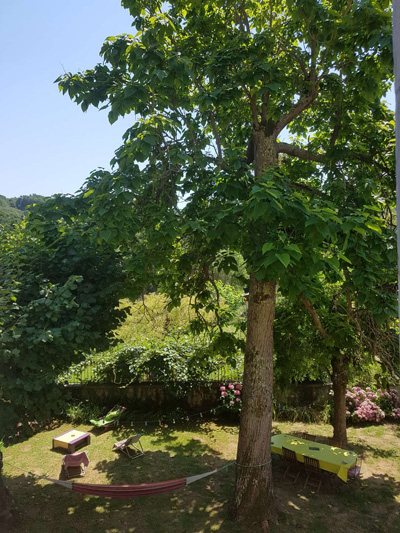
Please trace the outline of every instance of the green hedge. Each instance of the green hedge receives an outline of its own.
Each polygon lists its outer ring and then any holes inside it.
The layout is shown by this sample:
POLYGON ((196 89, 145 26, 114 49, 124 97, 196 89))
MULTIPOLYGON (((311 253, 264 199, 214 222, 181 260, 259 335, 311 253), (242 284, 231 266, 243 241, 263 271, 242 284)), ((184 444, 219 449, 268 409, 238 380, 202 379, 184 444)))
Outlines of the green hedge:
POLYGON ((75 365, 66 373, 60 376, 60 381, 72 381, 78 376, 84 375, 90 367, 91 372, 87 372, 86 381, 96 383, 112 383, 124 385, 134 382, 148 381, 161 382, 186 382, 190 383, 207 380, 212 372, 216 370, 223 360, 213 352, 212 345, 185 335, 178 338, 168 337, 162 341, 144 339, 131 343, 118 346, 101 353, 89 355, 82 363, 75 365))

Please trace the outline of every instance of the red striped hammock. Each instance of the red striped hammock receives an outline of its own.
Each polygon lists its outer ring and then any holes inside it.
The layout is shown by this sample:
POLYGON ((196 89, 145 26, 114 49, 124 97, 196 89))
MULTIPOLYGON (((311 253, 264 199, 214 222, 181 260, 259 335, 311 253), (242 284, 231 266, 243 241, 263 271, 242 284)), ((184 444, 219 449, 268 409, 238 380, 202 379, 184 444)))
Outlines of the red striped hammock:
POLYGON ((167 481, 151 483, 122 485, 111 485, 89 484, 79 483, 53 479, 42 476, 38 476, 41 478, 77 492, 84 494, 110 498, 136 498, 155 495, 179 489, 198 480, 218 472, 219 468, 215 470, 199 475, 167 481))

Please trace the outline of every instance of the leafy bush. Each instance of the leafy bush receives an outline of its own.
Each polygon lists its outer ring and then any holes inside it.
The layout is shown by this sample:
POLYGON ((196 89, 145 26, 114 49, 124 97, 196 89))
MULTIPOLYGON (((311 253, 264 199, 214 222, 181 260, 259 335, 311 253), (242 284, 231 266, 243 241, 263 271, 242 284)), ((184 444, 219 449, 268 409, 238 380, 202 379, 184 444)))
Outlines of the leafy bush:
POLYGON ((71 423, 87 423, 88 420, 92 419, 96 419, 100 418, 104 414, 102 410, 97 406, 86 401, 84 402, 79 402, 75 404, 70 404, 66 409, 65 413, 71 423))
POLYGON ((165 295, 156 292, 144 295, 141 299, 133 303, 128 300, 122 302, 122 306, 129 306, 130 313, 116 331, 116 335, 124 342, 129 344, 134 343, 139 339, 146 338, 161 341, 172 332, 177 331, 184 332, 188 330, 190 321, 195 318, 195 312, 190 306, 190 298, 183 298, 180 305, 168 311, 169 300, 165 295))
POLYGON ((305 406, 289 406, 278 402, 274 400, 273 413, 273 419, 276 421, 281 421, 309 423, 329 423, 331 412, 331 407, 328 402, 321 407, 316 407, 311 405, 305 406))
POLYGON ((11 231, 0 229, 0 432, 9 435, 14 431, 17 424, 24 421, 27 413, 29 421, 45 422, 60 413, 65 401, 56 381, 59 374, 69 368, 72 363, 80 360, 89 349, 106 349, 114 340, 113 331, 125 315, 125 311, 117 308, 125 276, 122 270, 121 258, 110 248, 92 241, 86 223, 77 220, 82 206, 78 206, 69 198, 60 197, 32 209, 23 224, 11 231))
POLYGON ((213 332, 219 331, 214 308, 217 304, 218 318, 218 324, 227 332, 235 332, 239 337, 244 338, 243 333, 245 326, 245 317, 246 307, 243 297, 243 291, 231 285, 216 281, 215 285, 208 284, 208 293, 210 300, 201 304, 194 304, 190 297, 183 297, 179 302, 172 305, 168 297, 160 292, 155 292, 144 295, 133 303, 128 300, 121 301, 123 306, 129 306, 129 314, 116 331, 116 336, 126 343, 133 343, 140 339, 146 338, 160 341, 177 333, 183 335, 194 331, 196 334, 204 330, 204 325, 207 324, 207 333, 213 336, 213 332), (217 298, 214 287, 218 294, 217 298))
MULTIPOLYGON (((1 431, 0 436, 0 442, 3 442, 3 445, 11 444, 18 440, 32 436, 32 434, 44 427, 45 422, 39 422, 31 417, 27 414, 18 417, 12 416, 15 413, 11 413, 11 415, 5 422, 0 424, 1 431)), ((1 416, 0 421, 1 422, 1 416)))
POLYGON ((400 419, 400 399, 398 395, 394 390, 388 391, 378 389, 376 392, 377 400, 376 402, 383 411, 384 411, 387 418, 400 419))
POLYGON ((85 361, 70 368, 69 372, 61 375, 60 380, 68 380, 74 375, 79 375, 86 367, 91 366, 91 381, 97 383, 111 383, 127 385, 132 382, 150 381, 175 384, 170 387, 178 395, 184 394, 182 387, 186 390, 195 382, 207 380, 209 375, 217 369, 220 359, 213 352, 211 344, 188 336, 168 337, 163 341, 145 339, 113 348, 105 352, 88 356, 85 361), (187 386, 182 385, 187 382, 187 386))

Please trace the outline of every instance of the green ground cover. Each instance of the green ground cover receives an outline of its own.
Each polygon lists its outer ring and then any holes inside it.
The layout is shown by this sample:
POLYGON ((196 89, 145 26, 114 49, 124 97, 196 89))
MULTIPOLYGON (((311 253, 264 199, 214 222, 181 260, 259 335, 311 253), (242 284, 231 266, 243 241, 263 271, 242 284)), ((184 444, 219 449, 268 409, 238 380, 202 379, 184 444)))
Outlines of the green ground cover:
MULTIPOLYGON (((60 423, 4 450, 4 474, 6 482, 13 494, 17 508, 15 527, 0 528, 1 533, 41 533, 46 530, 55 533, 79 532, 86 533, 164 533, 245 532, 229 518, 229 501, 233 492, 234 468, 230 468, 175 492, 142 499, 112 500, 82 495, 28 475, 25 471, 56 478, 60 476, 62 453, 51 450, 52 438, 70 429, 71 425, 60 423)), ((350 485, 342 484, 338 490, 326 484, 317 495, 308 487, 304 490, 301 478, 295 485, 289 480, 282 480, 282 470, 279 459, 274 460, 275 491, 279 524, 273 528, 273 532, 288 533, 297 530, 313 533, 324 532, 375 532, 400 530, 400 425, 394 423, 349 428, 349 447, 362 456, 362 482, 350 485)), ((91 461, 84 482, 109 484, 159 481, 194 475, 220 467, 235 458, 238 435, 238 426, 215 421, 200 421, 173 425, 165 428, 143 428, 127 424, 117 429, 92 438, 91 445, 85 448, 91 461), (137 431, 145 431, 142 441, 146 455, 132 461, 112 451, 113 443, 137 431)), ((305 431, 323 438, 331 434, 331 425, 274 422, 274 432, 297 434, 305 431)), ((91 426, 81 424, 75 428, 91 432, 91 426)))

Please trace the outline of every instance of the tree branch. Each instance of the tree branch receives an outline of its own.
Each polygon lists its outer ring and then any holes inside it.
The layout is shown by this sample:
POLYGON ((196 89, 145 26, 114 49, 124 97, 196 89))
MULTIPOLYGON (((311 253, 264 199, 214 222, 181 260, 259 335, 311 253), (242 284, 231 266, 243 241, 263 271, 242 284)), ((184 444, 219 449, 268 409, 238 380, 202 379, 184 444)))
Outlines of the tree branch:
POLYGON ((289 112, 280 119, 275 126, 274 133, 275 139, 283 129, 298 116, 306 109, 311 105, 318 95, 318 87, 313 90, 306 96, 301 97, 295 105, 291 108, 289 112))
POLYGON ((353 4, 353 0, 348 0, 348 2, 345 10, 343 14, 343 16, 345 16, 349 13, 351 9, 353 4))
POLYGON ((297 189, 301 190, 315 196, 319 196, 323 197, 327 196, 323 192, 300 183, 294 182, 288 182, 287 184, 290 188, 297 189))
MULTIPOLYGON (((304 160, 313 161, 320 163, 326 163, 326 154, 315 153, 287 143, 281 142, 275 144, 277 153, 284 153, 304 160)), ((392 171, 385 164, 375 160, 373 157, 365 154, 354 152, 350 150, 348 151, 349 156, 371 165, 382 172, 391 176, 392 176, 392 171)), ((330 147, 333 147, 340 129, 341 125, 339 122, 334 129, 330 141, 330 147)))
POLYGON ((375 167, 385 173, 392 175, 392 173, 391 169, 386 166, 386 165, 379 162, 374 159, 373 157, 364 155, 365 154, 358 153, 354 153, 354 156, 361 161, 369 164, 375 167))
POLYGON ((310 313, 315 326, 317 329, 321 334, 323 338, 323 339, 327 339, 328 335, 323 327, 320 319, 318 314, 311 305, 309 301, 303 296, 300 294, 298 297, 305 307, 309 313, 310 313))
POLYGON ((311 63, 310 74, 311 92, 314 92, 316 88, 317 77, 316 70, 316 61, 317 55, 318 43, 314 35, 310 32, 311 46, 310 45, 311 51, 311 63))
MULTIPOLYGON (((218 131, 216 125, 214 117, 211 111, 210 110, 208 117, 210 122, 211 128, 213 132, 217 147, 218 157, 218 158, 221 163, 223 158, 222 151, 222 145, 218 131)), ((199 80, 195 80, 195 83, 197 87, 200 92, 202 91, 207 92, 199 80)))
POLYGON ((209 118, 212 129, 214 136, 216 142, 218 155, 218 159, 222 162, 223 157, 222 152, 222 146, 221 141, 216 125, 214 117, 210 111, 209 116, 209 118))
POLYGON ((310 152, 302 148, 283 142, 278 142, 280 143, 276 143, 276 149, 277 153, 283 153, 306 160, 318 162, 322 163, 326 161, 326 158, 324 154, 321 154, 310 152))
POLYGON ((308 72, 306 62, 297 54, 293 48, 288 47, 286 50, 295 60, 299 65, 303 74, 305 81, 308 77, 308 72))
POLYGON ((266 91, 262 96, 261 115, 261 123, 265 128, 267 125, 267 112, 269 104, 270 96, 269 91, 266 91))
POLYGON ((248 17, 245 8, 242 6, 241 5, 240 12, 243 18, 244 24, 246 28, 247 33, 251 34, 251 30, 248 17))
POLYGON ((330 142, 329 144, 330 148, 333 148, 336 142, 342 125, 340 121, 338 123, 337 121, 332 131, 331 137, 330 138, 330 142))

